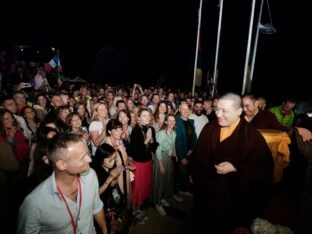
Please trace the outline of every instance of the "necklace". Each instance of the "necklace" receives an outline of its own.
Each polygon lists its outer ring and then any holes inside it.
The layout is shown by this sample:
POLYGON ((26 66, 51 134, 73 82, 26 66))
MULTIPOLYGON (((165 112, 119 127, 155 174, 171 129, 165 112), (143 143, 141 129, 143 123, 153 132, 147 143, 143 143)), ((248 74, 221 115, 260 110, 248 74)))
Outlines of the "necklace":
MULTIPOLYGON (((152 128, 149 126, 145 125, 141 125, 141 127, 140 128, 144 138, 144 142, 146 138, 146 134, 149 128, 152 128)), ((153 144, 153 138, 151 138, 149 142, 146 144, 146 148, 148 148, 149 147, 152 142, 153 144)))

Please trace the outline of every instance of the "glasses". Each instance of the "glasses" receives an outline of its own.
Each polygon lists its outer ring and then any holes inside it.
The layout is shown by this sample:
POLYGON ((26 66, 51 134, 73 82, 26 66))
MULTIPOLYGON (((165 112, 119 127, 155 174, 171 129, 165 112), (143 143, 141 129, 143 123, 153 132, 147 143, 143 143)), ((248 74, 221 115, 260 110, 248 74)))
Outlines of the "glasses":
POLYGON ((80 160, 83 161, 87 156, 90 157, 91 157, 91 152, 88 150, 82 157, 80 160))

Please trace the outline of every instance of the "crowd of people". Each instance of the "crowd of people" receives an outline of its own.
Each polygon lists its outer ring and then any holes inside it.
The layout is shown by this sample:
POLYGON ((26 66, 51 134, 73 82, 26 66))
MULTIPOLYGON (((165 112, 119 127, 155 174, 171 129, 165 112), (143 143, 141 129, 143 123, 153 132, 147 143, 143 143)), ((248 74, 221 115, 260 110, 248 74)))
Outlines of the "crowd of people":
MULTIPOLYGON (((274 161, 270 149, 259 129, 272 129, 286 133, 297 147, 290 153, 302 155, 301 160, 291 168, 300 167, 301 177, 297 179, 308 187, 301 191, 311 191, 311 120, 306 114, 296 115, 293 110, 296 103, 293 98, 286 98, 281 105, 271 107, 265 104, 265 98, 251 94, 239 95, 231 92, 214 99, 205 92, 191 93, 156 87, 144 88, 136 83, 131 87, 113 87, 106 84, 91 85, 87 84, 56 83, 56 86, 50 85, 45 72, 39 68, 34 76, 38 81, 29 86, 22 82, 12 85, 3 85, 1 92, 0 127, 1 217, 3 233, 13 233, 17 225, 17 233, 128 233, 132 224, 148 224, 147 208, 152 204, 161 216, 165 216, 169 197, 183 203, 183 196, 193 196, 194 202, 190 224, 192 232, 206 230, 212 233, 232 233, 238 230, 248 233, 251 222, 262 215, 273 184, 274 161)), ((301 214, 307 221, 312 212, 304 208, 301 214)), ((300 226, 305 234, 311 227, 306 221, 300 226)), ((312 204, 307 197, 306 204, 312 204)))
MULTIPOLYGON (((203 110, 204 101, 196 101, 196 113, 192 114, 196 120, 188 119, 192 101, 189 96, 179 104, 176 93, 165 94, 163 89, 144 89, 136 84, 129 90, 101 85, 93 89, 85 83, 76 88, 70 84, 63 84, 58 91, 52 89, 28 87, 21 83, 9 90, 2 90, 4 94, 1 101, 1 142, 11 145, 16 160, 12 161, 12 167, 18 160, 19 168, 5 168, 6 182, 4 186, 7 197, 1 202, 8 215, 4 217, 4 227, 11 231, 18 216, 18 232, 46 231, 59 219, 57 214, 55 220, 45 223, 46 229, 40 229, 44 217, 27 216, 34 209, 38 212, 45 212, 49 200, 38 201, 44 183, 53 184, 57 196, 51 196, 51 204, 54 198, 64 202, 72 228, 77 231, 89 230, 94 223, 82 224, 75 219, 79 216, 80 202, 84 205, 83 190, 84 173, 89 170, 84 164, 90 164, 98 179, 99 197, 103 203, 106 225, 100 222, 94 226, 99 233, 105 225, 110 233, 127 232, 132 223, 145 224, 148 219, 145 210, 152 201, 160 215, 167 215, 163 207, 170 205, 166 199, 173 197, 179 202, 183 201, 181 194, 191 194, 187 168, 188 160, 196 143, 197 135, 208 120, 203 110), (75 152, 81 158, 71 159, 67 152, 76 141, 68 136, 79 136, 85 147, 80 146, 81 152, 75 152), (62 139, 63 145, 57 144, 57 151, 64 156, 54 157, 49 148, 56 139, 62 139), (73 172, 66 163, 76 161, 80 170, 73 172), (70 180, 69 184, 62 185, 63 180, 70 180), (195 125, 199 116, 204 120, 195 125), (85 224, 89 227, 80 227, 85 224), (187 122, 186 129, 183 125, 187 122)), ((213 119, 212 99, 206 99, 205 104, 208 115, 213 119)), ((56 231, 67 232, 65 221, 56 231)), ((98 214, 93 210, 89 210, 97 220, 98 214)), ((77 151, 80 147, 73 147, 77 151)), ((97 208, 99 203, 95 200, 97 208)))

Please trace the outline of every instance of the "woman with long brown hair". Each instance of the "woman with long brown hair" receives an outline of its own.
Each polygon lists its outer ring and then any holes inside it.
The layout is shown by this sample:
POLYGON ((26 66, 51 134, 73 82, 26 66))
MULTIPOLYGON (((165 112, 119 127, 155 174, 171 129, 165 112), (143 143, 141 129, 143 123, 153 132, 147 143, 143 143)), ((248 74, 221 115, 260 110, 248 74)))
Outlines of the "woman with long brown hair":
POLYGON ((176 125, 175 116, 171 114, 166 116, 162 129, 156 134, 156 139, 159 145, 156 151, 156 157, 153 163, 153 187, 152 200, 155 205, 156 210, 163 216, 166 215, 166 211, 164 210, 163 206, 169 206, 169 203, 165 199, 173 196, 173 167, 172 158, 176 157, 175 148, 175 141, 176 137, 175 128, 176 125))

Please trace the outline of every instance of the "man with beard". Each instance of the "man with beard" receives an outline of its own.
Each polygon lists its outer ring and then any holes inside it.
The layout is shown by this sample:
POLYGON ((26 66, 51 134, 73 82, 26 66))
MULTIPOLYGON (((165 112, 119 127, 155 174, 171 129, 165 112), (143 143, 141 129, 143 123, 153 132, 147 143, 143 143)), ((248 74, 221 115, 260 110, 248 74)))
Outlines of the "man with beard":
POLYGON ((195 130, 197 137, 198 138, 204 126, 209 122, 207 116, 203 114, 203 105, 202 101, 198 100, 196 100, 194 104, 193 112, 194 113, 190 114, 189 119, 193 119, 194 121, 195 130))
POLYGON ((107 234, 107 230, 103 208, 103 204, 99 196, 98 179, 93 169, 90 169, 91 155, 85 142, 80 136, 71 134, 56 136, 48 145, 47 152, 49 161, 55 169, 52 175, 34 189, 25 199, 19 210, 17 233, 75 233, 87 233, 94 234, 96 233, 93 221, 93 217, 98 224, 102 234, 107 234))

